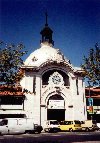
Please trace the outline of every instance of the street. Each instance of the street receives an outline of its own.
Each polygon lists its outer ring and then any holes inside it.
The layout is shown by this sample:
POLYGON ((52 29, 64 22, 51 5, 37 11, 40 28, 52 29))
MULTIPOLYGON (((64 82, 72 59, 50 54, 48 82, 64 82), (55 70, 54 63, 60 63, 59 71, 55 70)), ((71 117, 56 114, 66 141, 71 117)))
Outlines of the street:
POLYGON ((100 143, 100 132, 98 131, 94 132, 71 132, 73 133, 67 132, 52 133, 48 133, 34 134, 30 134, 14 135, 6 135, 0 136, 0 143, 100 143))

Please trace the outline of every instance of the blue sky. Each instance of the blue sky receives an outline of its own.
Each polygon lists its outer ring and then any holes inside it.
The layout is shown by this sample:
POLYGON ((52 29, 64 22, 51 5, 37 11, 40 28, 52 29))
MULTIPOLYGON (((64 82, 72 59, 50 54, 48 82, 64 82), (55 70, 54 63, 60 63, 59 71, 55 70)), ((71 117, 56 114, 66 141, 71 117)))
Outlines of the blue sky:
POLYGON ((80 65, 83 61, 83 55, 87 56, 90 48, 94 46, 96 42, 100 43, 100 0, 0 0, 0 40, 2 40, 6 43, 15 43, 13 44, 23 43, 25 46, 25 50, 27 50, 28 54, 23 57, 24 61, 29 55, 29 54, 35 50, 40 47, 40 43, 41 37, 40 32, 43 27, 44 27, 45 23, 45 13, 47 10, 48 16, 48 23, 49 27, 53 30, 53 39, 55 43, 54 46, 55 48, 59 48, 64 54, 71 62, 74 66, 80 66, 80 65))

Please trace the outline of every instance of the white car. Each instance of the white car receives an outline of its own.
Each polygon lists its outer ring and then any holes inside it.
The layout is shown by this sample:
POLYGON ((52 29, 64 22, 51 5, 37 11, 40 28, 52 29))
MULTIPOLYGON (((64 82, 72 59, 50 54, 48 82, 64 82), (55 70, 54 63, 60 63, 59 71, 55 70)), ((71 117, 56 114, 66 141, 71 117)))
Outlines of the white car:
POLYGON ((97 125, 97 124, 96 120, 87 120, 83 121, 80 121, 81 123, 82 130, 87 131, 94 131, 99 129, 97 125))
POLYGON ((0 119, 0 134, 15 134, 28 133, 32 133, 36 132, 41 133, 42 129, 42 126, 40 126, 36 124, 34 124, 33 119, 29 118, 6 118, 4 119, 0 119))
POLYGON ((97 123, 97 125, 100 131, 100 123, 97 123))
POLYGON ((47 120, 45 126, 44 127, 44 131, 47 132, 56 132, 60 131, 60 129, 59 122, 56 120, 47 120))

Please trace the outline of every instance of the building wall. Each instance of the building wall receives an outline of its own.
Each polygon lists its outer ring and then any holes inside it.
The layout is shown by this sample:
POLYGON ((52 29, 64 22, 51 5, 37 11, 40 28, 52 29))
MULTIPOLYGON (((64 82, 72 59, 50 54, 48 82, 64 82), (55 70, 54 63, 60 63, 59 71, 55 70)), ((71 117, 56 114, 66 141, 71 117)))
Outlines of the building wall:
POLYGON ((47 85, 42 85, 42 75, 49 70, 54 70, 54 67, 47 67, 43 68, 37 72, 35 72, 31 70, 27 70, 25 71, 25 75, 21 81, 21 85, 24 91, 25 88, 28 92, 25 92, 25 96, 21 105, 13 105, 13 102, 12 105, 0 105, 0 114, 5 114, 5 118, 7 114, 8 115, 12 115, 16 114, 16 117, 23 114, 24 115, 29 118, 33 118, 34 122, 34 123, 41 124, 43 127, 46 121, 48 117, 47 118, 48 109, 50 109, 52 110, 50 106, 49 107, 48 102, 50 98, 56 96, 54 95, 58 95, 63 98, 63 102, 60 103, 64 103, 63 105, 59 105, 58 107, 57 103, 53 108, 58 110, 62 108, 65 114, 65 120, 83 120, 87 119, 86 105, 85 90, 85 86, 83 81, 82 83, 82 80, 83 78, 79 76, 74 74, 74 72, 73 72, 68 69, 59 67, 60 66, 56 66, 56 70, 58 69, 63 71, 64 73, 68 75, 70 84, 67 86, 64 85, 64 83, 62 75, 58 75, 61 77, 61 82, 58 84, 54 84, 51 79, 52 79, 53 72, 49 79, 49 80, 47 85))
POLYGON ((44 123, 47 119, 47 111, 48 107, 47 103, 50 97, 56 94, 60 94, 64 99, 65 105, 64 107, 65 111, 65 120, 70 120, 68 119, 74 120, 72 119, 79 120, 83 120, 87 119, 86 105, 85 92, 85 87, 81 77, 78 78, 78 87, 77 89, 76 82, 77 76, 76 76, 72 73, 66 73, 69 75, 70 85, 69 87, 64 86, 63 84, 59 85, 55 85, 51 83, 48 84, 43 86, 42 83, 42 78, 41 71, 40 71, 36 73, 29 72, 27 73, 26 71, 26 74, 22 81, 21 80, 22 87, 26 88, 27 89, 33 93, 26 93, 26 97, 24 105, 25 106, 25 110, 27 117, 30 117, 34 119, 34 122, 39 124, 44 125, 44 123), (34 85, 35 87, 35 93, 32 92, 34 88, 34 85), (34 83, 34 76, 35 78, 35 85, 33 83, 34 83), (77 91, 78 89, 78 93, 77 95, 77 91))

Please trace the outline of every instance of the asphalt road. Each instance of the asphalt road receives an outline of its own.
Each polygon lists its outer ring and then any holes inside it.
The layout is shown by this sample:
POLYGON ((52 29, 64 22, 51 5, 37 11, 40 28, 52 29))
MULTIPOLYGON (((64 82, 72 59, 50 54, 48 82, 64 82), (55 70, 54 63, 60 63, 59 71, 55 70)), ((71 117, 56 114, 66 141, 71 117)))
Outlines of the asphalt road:
POLYGON ((34 134, 30 134, 14 135, 6 135, 0 136, 0 143, 100 143, 100 132, 98 131, 96 132, 71 132, 73 133, 67 132, 52 133, 48 133, 34 134))

